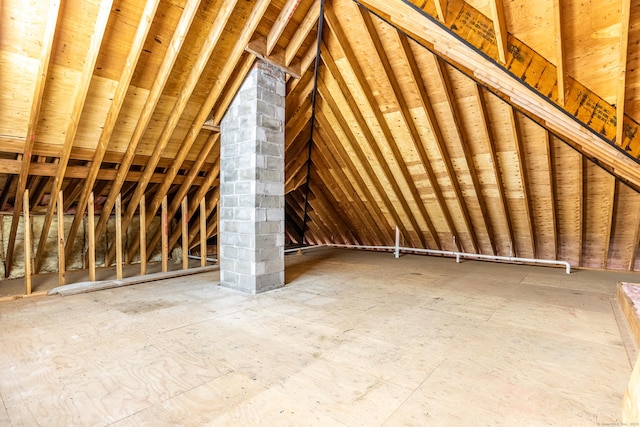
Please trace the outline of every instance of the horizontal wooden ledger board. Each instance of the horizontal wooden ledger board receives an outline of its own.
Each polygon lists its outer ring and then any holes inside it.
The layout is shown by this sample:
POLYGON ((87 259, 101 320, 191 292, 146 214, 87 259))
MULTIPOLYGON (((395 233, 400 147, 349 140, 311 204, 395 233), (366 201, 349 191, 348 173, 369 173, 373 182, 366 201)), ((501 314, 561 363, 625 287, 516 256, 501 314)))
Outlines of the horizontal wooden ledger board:
MULTIPOLYGON (((457 36, 466 44, 474 48, 497 65, 505 70, 596 134, 607 140, 610 144, 618 146, 634 159, 640 160, 640 138, 636 138, 640 125, 625 113, 623 139, 621 144, 615 143, 617 121, 615 108, 603 99, 569 76, 566 77, 567 92, 564 106, 559 105, 556 66, 509 33, 507 41, 506 64, 500 64, 495 33, 492 20, 462 0, 448 0, 447 5, 447 17, 444 27, 457 36)), ((443 25, 437 18, 436 7, 434 1, 414 0, 402 0, 407 4, 420 11, 439 25, 443 25)))

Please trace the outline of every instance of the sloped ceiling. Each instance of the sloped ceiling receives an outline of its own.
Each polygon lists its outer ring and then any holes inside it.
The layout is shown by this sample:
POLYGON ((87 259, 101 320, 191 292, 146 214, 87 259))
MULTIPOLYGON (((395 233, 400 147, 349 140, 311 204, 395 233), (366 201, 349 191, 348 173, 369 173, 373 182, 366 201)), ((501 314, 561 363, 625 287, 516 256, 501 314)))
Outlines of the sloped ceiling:
MULTIPOLYGON (((575 266, 636 270, 640 233, 639 137, 635 137, 640 111, 638 56, 640 39, 640 4, 628 1, 500 1, 378 1, 326 0, 316 83, 317 26, 321 0, 147 0, 61 0, 41 1, 3 0, 0 7, 0 209, 12 219, 6 256, 11 260, 24 189, 29 189, 31 210, 52 219, 57 193, 63 191, 65 210, 76 215, 70 237, 79 226, 92 192, 98 213, 97 232, 101 236, 118 194, 122 194, 125 226, 144 200, 148 222, 167 195, 170 215, 177 214, 183 197, 188 195, 190 219, 197 225, 200 199, 207 199, 208 237, 216 236, 219 164, 218 123, 256 57, 244 50, 251 41, 264 41, 271 57, 302 77, 288 79, 286 114, 286 230, 288 243, 324 243, 393 244, 396 224, 408 245, 483 253, 566 260, 575 266), (510 92, 512 79, 543 101, 526 103, 510 92), (472 69, 457 51, 465 47, 480 55, 472 69), (512 58, 533 58, 519 72, 512 58), (573 124, 557 124, 544 115, 552 114, 573 124), (441 29, 443 40, 431 39, 441 29)), ((36 265, 46 242, 39 240, 36 265)), ((179 241, 179 230, 173 230, 171 244, 179 241)), ((194 227, 191 246, 197 246, 198 236, 194 227)), ((148 246, 158 244, 160 235, 153 235, 148 246)), ((130 258, 139 249, 127 248, 130 258)))

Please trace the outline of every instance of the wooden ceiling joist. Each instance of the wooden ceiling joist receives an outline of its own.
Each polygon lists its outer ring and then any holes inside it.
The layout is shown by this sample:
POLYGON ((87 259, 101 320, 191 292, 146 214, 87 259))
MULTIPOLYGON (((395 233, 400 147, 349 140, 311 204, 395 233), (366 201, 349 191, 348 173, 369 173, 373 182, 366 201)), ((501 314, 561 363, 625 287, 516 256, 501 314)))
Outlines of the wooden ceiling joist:
MULTIPOLYGON (((36 137, 36 132, 50 61, 55 32, 59 14, 60 0, 51 0, 49 6, 48 13, 40 55, 38 69, 28 122, 21 167, 19 172, 15 197, 13 214, 5 259, 5 277, 9 277, 12 267, 14 250, 18 227, 19 219, 22 209, 24 192, 27 188, 27 180, 32 159, 32 152, 36 137)), ((3 193, 4 198, 9 196, 8 187, 3 193)), ((5 200, 0 205, 0 210, 4 208, 5 200)), ((6 180, 10 184, 12 180, 6 180)))
POLYGON ((103 161, 121 109, 123 104, 132 78, 135 70, 135 65, 140 57, 150 28, 160 0, 147 0, 136 31, 135 37, 126 59, 124 68, 119 80, 101 133, 97 142, 90 169, 78 201, 76 214, 73 218, 65 248, 66 259, 71 259, 71 253, 90 195, 94 189, 95 182, 101 172, 101 166, 103 161))
MULTIPOLYGON (((71 115, 67 124, 65 136, 57 174, 54 178, 50 194, 57 195, 61 189, 67 165, 80 120, 90 84, 111 10, 112 0, 106 0, 101 3, 89 45, 88 51, 81 74, 80 80, 75 93, 71 115)), ((51 197, 49 203, 43 225, 34 262, 34 271, 38 274, 42 263, 49 231, 55 213, 56 197, 51 197)))

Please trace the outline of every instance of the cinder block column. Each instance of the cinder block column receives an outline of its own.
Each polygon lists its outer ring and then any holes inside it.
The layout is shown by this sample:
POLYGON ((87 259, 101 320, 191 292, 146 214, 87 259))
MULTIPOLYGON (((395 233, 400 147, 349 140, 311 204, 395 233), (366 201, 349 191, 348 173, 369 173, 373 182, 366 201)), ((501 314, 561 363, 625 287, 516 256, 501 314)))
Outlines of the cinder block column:
POLYGON ((284 286, 284 137, 285 115, 285 74, 280 69, 258 60, 246 78, 221 123, 221 164, 220 271, 221 285, 227 287, 254 294, 284 286))

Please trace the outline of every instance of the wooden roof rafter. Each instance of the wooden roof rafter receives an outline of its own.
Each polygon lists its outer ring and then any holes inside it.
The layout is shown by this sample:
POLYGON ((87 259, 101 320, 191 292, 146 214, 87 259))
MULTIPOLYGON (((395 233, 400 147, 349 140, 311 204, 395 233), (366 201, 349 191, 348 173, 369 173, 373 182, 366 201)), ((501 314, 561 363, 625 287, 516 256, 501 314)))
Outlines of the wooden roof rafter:
MULTIPOLYGON (((220 74, 221 78, 217 79, 195 117, 189 130, 183 141, 182 145, 192 145, 200 128, 210 115, 211 110, 218 102, 212 121, 215 126, 219 125, 225 112, 254 62, 253 56, 247 55, 243 56, 244 50, 269 5, 269 0, 260 0, 254 7, 244 26, 243 31, 234 45, 232 52, 228 55, 227 60, 220 74), (229 86, 227 92, 219 99, 227 83, 229 86), (229 81, 235 69, 236 71, 234 78, 229 81)), ((159 195, 152 200, 147 210, 147 223, 149 223, 159 208, 163 198, 159 195)), ((181 201, 188 190, 188 186, 183 185, 178 193, 183 194, 179 197, 181 201)), ((139 248, 135 243, 130 251, 134 253, 139 248)), ((190 171, 189 176, 193 176, 190 171)))
MULTIPOLYGON (((444 215, 449 229, 455 240, 456 245, 456 249, 460 250, 459 241, 459 236, 434 172, 431 163, 419 134, 417 127, 409 110, 404 95, 395 75, 369 12, 359 6, 359 11, 376 52, 375 55, 382 65, 385 71, 386 80, 392 88, 392 92, 396 102, 400 109, 404 123, 407 127, 414 146, 420 158, 421 165, 427 174, 430 185, 438 203, 440 209, 444 215)), ((421 199, 418 203, 428 229, 432 236, 438 236, 435 227, 421 199)), ((396 149, 393 154, 399 155, 398 162, 403 162, 400 151, 396 149)), ((412 179, 405 175, 405 179, 412 184, 412 179)), ((434 121, 431 125, 437 127, 437 122, 434 121)), ((413 76, 414 82, 418 77, 413 76)))
POLYGON ((498 196, 500 201, 500 209, 507 225, 509 240, 509 246, 514 248, 515 242, 515 236, 513 226, 509 212, 508 203, 504 186, 502 179, 502 174, 495 144, 494 137, 490 123, 486 103, 483 94, 484 90, 477 84, 473 84, 474 92, 480 113, 480 117, 482 124, 481 128, 486 139, 492 166, 493 175, 497 189, 498 196))
MULTIPOLYGON (((367 104, 376 118, 376 123, 383 133, 388 146, 391 150, 396 163, 409 190, 411 197, 419 212, 422 220, 427 223, 429 217, 424 204, 400 153, 388 124, 382 113, 369 84, 352 48, 336 16, 331 7, 326 7, 325 12, 326 22, 344 54, 349 66, 353 72, 360 91, 366 99, 367 104)), ((396 192, 399 196, 399 200, 407 204, 405 208, 406 214, 412 224, 413 229, 421 243, 421 247, 427 247, 427 243, 415 216, 406 201, 388 164, 389 158, 382 155, 379 145, 373 142, 370 147, 375 151, 379 163, 385 170, 386 175, 392 185, 396 187, 396 192)), ((360 124, 363 131, 371 133, 368 123, 363 118, 360 124)), ((429 234, 436 247, 440 247, 438 234, 429 234)), ((372 142, 376 140, 372 135, 367 140, 372 142)), ((339 72, 332 72, 334 78, 338 77, 339 72)), ((357 104, 352 110, 361 110, 357 104)), ((348 101, 354 101, 349 96, 348 101)))
POLYGON ((307 12, 303 20, 298 27, 294 35, 291 39, 285 51, 285 65, 289 66, 292 62, 306 38, 318 21, 320 10, 320 4, 321 0, 314 0, 314 2, 307 12))
MULTIPOLYGON (((14 250, 17 233, 19 218, 22 211, 23 198, 27 185, 27 180, 31 163, 32 152, 36 137, 36 129, 41 108, 43 95, 50 62, 56 26, 58 20, 60 5, 60 0, 50 0, 49 7, 40 55, 38 70, 27 128, 21 167, 18 178, 14 204, 14 208, 7 248, 5 267, 5 277, 9 277, 12 267, 14 250)), ((2 194, 3 200, 0 201, 0 211, 4 208, 11 183, 11 179, 7 179, 7 187, 2 194)))
POLYGON ((90 169, 78 201, 76 214, 73 218, 65 248, 66 259, 71 259, 71 253, 89 198, 99 174, 101 173, 101 167, 122 106, 135 70, 135 66, 141 54, 160 0, 147 0, 135 34, 134 40, 127 56, 124 68, 116 87, 110 107, 97 143, 90 169))
POLYGON ((622 0, 621 11, 621 27, 619 53, 619 63, 616 102, 616 134, 615 141, 618 146, 622 146, 624 138, 625 127, 624 123, 625 119, 626 76, 627 68, 629 32, 631 9, 631 0, 622 0))
POLYGON ((554 32, 554 36, 556 51, 557 84, 558 88, 558 102, 561 106, 565 106, 566 88, 565 82, 567 73, 566 69, 565 46, 563 34, 563 5, 562 0, 553 0, 554 32))
MULTIPOLYGON (((349 145, 354 152, 361 167, 356 166, 355 160, 349 154, 343 144, 337 143, 338 139, 328 138, 327 142, 331 143, 335 152, 343 161, 355 177, 364 194, 373 205, 378 217, 383 218, 385 222, 389 223, 377 203, 373 193, 365 182, 363 176, 367 178, 377 193, 393 219, 402 232, 404 236, 411 240, 410 235, 404 225, 396 208, 392 202, 360 146, 352 130, 348 125, 346 120, 330 92, 321 80, 319 87, 320 103, 321 107, 318 114, 321 126, 325 127, 325 132, 333 131, 330 123, 326 116, 325 110, 333 115, 336 119, 347 138, 349 145)), ((387 227, 388 239, 393 241, 395 234, 391 227, 387 227)))
POLYGON ((317 172, 321 175, 329 173, 331 181, 337 184, 333 186, 332 193, 335 193, 336 190, 342 194, 337 198, 345 203, 348 201, 354 205, 357 209, 348 209, 344 212, 357 218, 351 222, 364 227, 367 233, 363 235, 364 243, 367 244, 382 245, 384 240, 384 234, 377 225, 379 223, 371 216, 371 212, 365 207, 353 183, 346 175, 338 163, 321 132, 319 130, 316 134, 316 157, 314 161, 318 164, 319 168, 317 172), (376 240, 367 241, 368 236, 376 240))
POLYGON ((152 117, 178 56, 189 29, 197 12, 201 0, 194 0, 187 3, 182 13, 178 24, 174 32, 168 49, 162 62, 137 122, 133 133, 127 145, 125 155, 119 167, 117 176, 112 185, 111 189, 103 206, 103 210, 96 227, 95 236, 100 236, 104 233, 110 215, 118 195, 121 191, 138 145, 142 138, 152 117))
POLYGON ((447 5, 447 0, 434 0, 435 5, 438 17, 438 18, 441 22, 446 23, 447 9, 448 3, 447 5))
POLYGON ((363 194, 365 199, 361 201, 361 207, 368 215, 382 242, 392 242, 394 238, 394 231, 382 211, 369 187, 364 181, 358 170, 342 144, 338 143, 339 139, 321 108, 317 115, 320 126, 319 127, 321 135, 327 135, 323 139, 328 148, 328 155, 332 156, 337 166, 338 173, 342 182, 349 182, 353 189, 356 195, 363 194), (348 178, 343 169, 349 172, 355 182, 348 178), (368 208, 364 205, 366 201, 372 207, 368 208))
POLYGON ((280 13, 266 38, 266 55, 271 55, 273 52, 285 28, 289 22, 300 2, 300 0, 287 0, 285 4, 280 11, 280 13))
POLYGON ((531 251, 533 258, 537 258, 538 249, 537 249, 534 217, 532 203, 530 196, 530 188, 524 150, 522 130, 518 118, 518 112, 513 108, 509 108, 509 113, 511 124, 515 149, 519 164, 520 179, 522 188, 523 200, 526 215, 527 229, 531 244, 531 251))
POLYGON ((317 156, 313 156, 310 171, 310 182, 309 187, 315 187, 311 190, 315 198, 310 199, 309 203, 313 205, 315 209, 325 212, 324 216, 329 218, 335 227, 330 227, 333 232, 337 231, 343 238, 343 243, 355 242, 358 245, 365 245, 366 241, 361 236, 362 228, 359 220, 352 210, 346 211, 341 206, 340 199, 345 200, 341 189, 334 184, 336 183, 327 178, 324 173, 325 165, 322 159, 317 156))
POLYGON ((495 36, 495 43, 496 41, 500 62, 505 64, 507 60, 508 40, 508 33, 502 0, 491 0, 489 1, 491 8, 494 28, 495 36))
MULTIPOLYGON (((455 100, 455 96, 445 62, 434 55, 433 57, 436 64, 441 83, 447 100, 447 104, 451 113, 455 129, 463 152, 464 158, 471 180, 475 196, 474 200, 480 208, 482 216, 482 223, 487 234, 492 254, 497 253, 493 236, 493 232, 487 207, 482 194, 482 190, 470 150, 468 140, 463 129, 461 115, 455 100)), ((475 241, 476 248, 480 248, 477 236, 469 215, 468 210, 464 207, 463 214, 473 243, 475 241)), ((460 193, 460 201, 464 200, 456 178, 450 156, 447 156, 446 160, 447 166, 447 170, 452 172, 452 177, 455 181, 458 193, 460 193)))
MULTIPOLYGON (((190 70, 187 78, 180 89, 179 95, 163 128, 152 155, 149 160, 121 220, 123 229, 127 229, 144 194, 150 179, 177 126, 179 121, 212 54, 233 11, 238 0, 225 0, 222 5, 198 53, 195 61, 190 70)), ((174 166, 171 173, 166 175, 167 179, 178 172, 179 166, 186 156, 209 113, 210 109, 203 105, 200 109, 200 120, 196 120, 191 126, 191 137, 187 136, 181 145, 181 154, 174 159, 174 166)), ((115 247, 113 243, 106 254, 105 263, 109 265, 115 254, 115 247)))
MULTIPOLYGON (((420 228, 392 173, 382 153, 376 143, 372 133, 344 78, 339 71, 328 49, 324 44, 321 49, 322 60, 331 76, 339 86, 351 112, 354 116, 357 124, 363 135, 365 140, 373 151, 385 177, 389 183, 402 208, 403 213, 417 233, 420 228)), ((372 178, 376 175, 372 168, 368 159, 360 147, 358 140, 354 135, 350 141, 353 149, 357 154, 363 166, 368 169, 369 174, 372 178)), ((353 135, 350 128, 340 111, 329 91, 325 90, 325 94, 321 96, 328 102, 333 102, 332 110, 338 119, 342 118, 342 128, 347 135, 353 135)), ((418 235, 418 242, 414 240, 398 214, 393 215, 396 224, 401 230, 404 236, 415 244, 425 246, 424 236, 418 235)), ((382 184, 376 178, 378 192, 384 193, 382 184)), ((323 92, 324 83, 320 82, 319 87, 319 93, 323 92)), ((394 208, 388 207, 390 212, 396 212, 394 208)), ((437 234, 432 238, 438 242, 437 234)))
MULTIPOLYGON (((72 110, 67 126, 57 174, 53 179, 51 194, 56 196, 61 190, 68 162, 80 119, 87 96, 88 91, 104 34, 111 10, 112 0, 106 0, 101 3, 94 27, 79 83, 74 97, 72 110)), ((49 230, 55 213, 56 197, 51 197, 49 203, 38 245, 34 263, 34 272, 39 272, 43 259, 49 230)))

